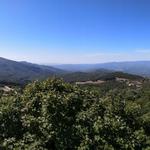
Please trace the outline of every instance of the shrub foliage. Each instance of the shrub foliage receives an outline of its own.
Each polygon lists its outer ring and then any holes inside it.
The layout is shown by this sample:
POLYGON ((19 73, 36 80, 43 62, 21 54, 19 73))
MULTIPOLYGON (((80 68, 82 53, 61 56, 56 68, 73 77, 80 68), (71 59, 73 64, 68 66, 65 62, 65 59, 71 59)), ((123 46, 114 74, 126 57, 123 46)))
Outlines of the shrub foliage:
POLYGON ((106 94, 108 96, 103 97, 97 92, 65 83, 61 80, 57 79, 49 80, 39 82, 35 82, 26 86, 26 87, 22 93, 16 93, 9 96, 2 96, 0 100, 0 149, 5 150, 31 150, 68 150, 72 149, 83 150, 146 150, 150 149, 150 131, 148 115, 141 117, 143 112, 141 105, 134 101, 127 101, 127 96, 123 95, 125 93, 116 94, 114 90, 106 94))

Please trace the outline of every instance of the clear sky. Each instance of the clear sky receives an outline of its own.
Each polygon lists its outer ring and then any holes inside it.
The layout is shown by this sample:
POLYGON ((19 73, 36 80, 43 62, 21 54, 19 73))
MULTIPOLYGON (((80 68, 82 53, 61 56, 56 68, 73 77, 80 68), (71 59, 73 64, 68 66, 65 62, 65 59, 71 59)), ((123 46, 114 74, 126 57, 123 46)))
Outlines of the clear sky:
POLYGON ((150 60, 150 0, 0 0, 0 56, 16 60, 23 60, 38 63, 79 63, 95 63, 115 61, 144 60, 150 60))

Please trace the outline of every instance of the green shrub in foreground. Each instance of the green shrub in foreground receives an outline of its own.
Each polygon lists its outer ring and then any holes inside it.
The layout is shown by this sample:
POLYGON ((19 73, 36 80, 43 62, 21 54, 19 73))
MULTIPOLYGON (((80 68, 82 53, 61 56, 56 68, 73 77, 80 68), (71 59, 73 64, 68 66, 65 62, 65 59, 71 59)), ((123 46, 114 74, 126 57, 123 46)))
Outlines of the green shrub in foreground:
POLYGON ((35 82, 27 86, 22 93, 14 94, 14 96, 6 97, 2 97, 0 101, 0 149, 11 149, 18 150, 22 149, 31 150, 52 150, 56 149, 61 150, 71 149, 88 150, 94 149, 115 150, 143 150, 150 148, 150 138, 146 132, 144 127, 145 123, 141 118, 141 107, 133 102, 123 103, 122 99, 115 98, 113 102, 108 98, 102 99, 95 93, 88 90, 84 90, 76 86, 65 83, 61 80, 57 79, 49 80, 41 82, 35 82))

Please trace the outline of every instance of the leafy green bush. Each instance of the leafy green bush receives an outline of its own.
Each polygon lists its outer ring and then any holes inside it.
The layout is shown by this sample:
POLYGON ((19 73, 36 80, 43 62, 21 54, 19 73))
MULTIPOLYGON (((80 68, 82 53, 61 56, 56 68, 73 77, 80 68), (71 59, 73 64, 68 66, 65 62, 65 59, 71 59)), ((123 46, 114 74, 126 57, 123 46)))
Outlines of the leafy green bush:
POLYGON ((108 97, 102 98, 96 93, 89 90, 80 88, 63 82, 62 80, 56 79, 51 80, 50 79, 40 82, 35 82, 27 86, 22 93, 17 93, 8 97, 5 96, 1 97, 0 104, 0 149, 11 149, 18 150, 22 149, 43 150, 61 150, 65 149, 92 150, 90 149, 119 150, 139 150, 150 148, 150 136, 146 132, 146 126, 149 126, 148 122, 144 121, 141 117, 141 107, 132 101, 126 103, 126 101, 121 97, 116 96, 112 99, 113 91, 108 97))

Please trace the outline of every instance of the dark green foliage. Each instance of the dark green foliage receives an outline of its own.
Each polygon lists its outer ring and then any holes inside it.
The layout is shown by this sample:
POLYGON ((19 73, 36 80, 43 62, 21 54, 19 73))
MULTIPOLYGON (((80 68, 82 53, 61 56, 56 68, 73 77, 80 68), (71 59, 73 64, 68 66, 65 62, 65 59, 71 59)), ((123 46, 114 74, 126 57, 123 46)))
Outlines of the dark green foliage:
POLYGON ((122 78, 130 80, 135 80, 140 81, 144 79, 143 77, 136 75, 129 74, 127 73, 119 72, 115 72, 107 70, 102 69, 100 70, 93 71, 87 72, 75 72, 62 75, 60 76, 67 82, 71 82, 86 81, 90 81, 88 80, 95 81, 99 80, 108 81, 115 81, 117 77, 118 78, 122 78))
POLYGON ((108 75, 111 71, 105 70, 103 69, 98 71, 83 72, 76 72, 65 74, 61 76, 66 82, 70 82, 85 81, 91 80, 93 81, 97 80, 101 78, 103 78, 108 75))
POLYGON ((136 75, 134 75, 122 72, 111 72, 113 73, 109 73, 106 77, 104 76, 106 79, 104 80, 107 80, 107 77, 109 81, 109 77, 111 79, 118 77, 119 78, 123 78, 131 80, 140 80, 145 79, 143 77, 136 75))
MULTIPOLYGON (((65 83, 61 80, 57 79, 49 80, 51 79, 41 82, 35 82, 27 86, 22 93, 13 93, 9 96, 2 96, 0 100, 0 149, 5 150, 18 150, 22 149, 43 150, 64 150, 68 149, 89 150, 146 150, 150 149, 150 136, 149 131, 150 121, 147 119, 149 116, 148 112, 143 112, 142 106, 140 103, 142 88, 141 92, 134 89, 128 89, 125 85, 120 85, 121 88, 107 88, 101 92, 102 87, 92 87, 88 87, 84 88, 65 83)), ((149 98, 149 91, 145 92, 145 99, 149 98)), ((145 85, 147 87, 142 87, 149 89, 149 87, 145 85)))

